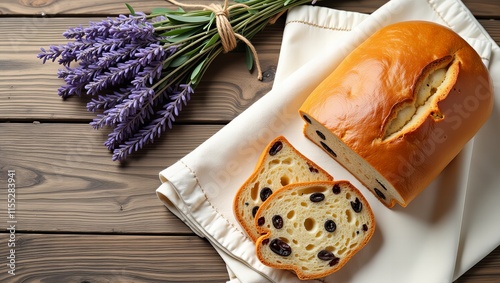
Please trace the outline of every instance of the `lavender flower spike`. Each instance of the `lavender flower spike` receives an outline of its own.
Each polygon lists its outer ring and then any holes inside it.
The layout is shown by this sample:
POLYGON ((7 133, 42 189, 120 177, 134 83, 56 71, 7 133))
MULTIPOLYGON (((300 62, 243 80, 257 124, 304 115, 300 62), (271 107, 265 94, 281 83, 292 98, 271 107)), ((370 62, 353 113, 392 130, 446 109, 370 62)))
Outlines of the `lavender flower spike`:
POLYGON ((135 151, 137 151, 147 144, 153 142, 155 138, 160 137, 161 133, 167 130, 167 127, 172 129, 172 123, 179 114, 182 109, 182 106, 186 104, 190 97, 194 92, 190 84, 181 84, 179 86, 180 90, 174 90, 170 96, 171 101, 164 106, 164 110, 158 112, 159 117, 150 122, 145 128, 141 130, 130 139, 116 149, 114 150, 112 159, 115 161, 122 161, 126 159, 128 155, 135 151))
POLYGON ((83 27, 80 24, 80 26, 72 28, 70 28, 62 34, 66 39, 70 39, 74 38, 74 39, 78 40, 82 39, 85 35, 83 27))
POLYGON ((130 59, 123 63, 118 63, 116 67, 110 67, 108 71, 94 78, 95 79, 85 86, 88 94, 92 95, 97 94, 101 91, 109 87, 118 85, 136 76, 142 69, 155 63, 163 61, 170 53, 166 52, 160 44, 151 44, 144 48, 138 49, 134 55, 135 59, 130 59))
POLYGON ((105 95, 99 95, 98 98, 94 98, 89 102, 87 104, 87 111, 92 112, 96 112, 98 108, 99 109, 103 109, 106 110, 113 107, 118 104, 122 102, 130 93, 131 92, 127 89, 121 88, 120 90, 116 91, 114 91, 105 95))
MULTIPOLYGON (((147 18, 145 14, 141 12, 137 12, 135 16, 133 15, 125 16, 127 15, 120 15, 116 18, 108 18, 99 22, 91 22, 89 26, 83 29, 86 38, 94 40, 97 39, 114 38, 118 38, 118 34, 113 36, 110 30, 115 27, 133 25, 131 26, 141 25, 145 25, 147 18)), ((119 34, 122 36, 128 36, 125 34, 119 34)))
POLYGON ((154 113, 153 105, 148 104, 144 111, 139 112, 132 116, 121 122, 117 123, 112 132, 108 134, 108 138, 104 144, 108 149, 112 151, 118 147, 118 145, 131 138, 139 129, 143 124, 145 120, 149 120, 154 113))
MULTIPOLYGON (((211 9, 194 11, 184 11, 182 3, 177 10, 165 9, 161 8, 148 14, 137 12, 127 3, 131 15, 112 17, 67 29, 62 35, 69 42, 63 45, 52 45, 48 48, 42 49, 38 56, 44 63, 48 61, 56 62, 63 66, 58 72, 58 77, 65 83, 58 89, 59 95, 63 97, 87 95, 87 110, 96 113, 90 124, 94 129, 111 128, 104 145, 113 153, 112 159, 122 161, 129 155, 157 139, 172 126, 209 67, 219 54, 224 52, 220 36, 215 36, 217 29, 211 9)), ((232 25, 242 37, 248 40, 264 28, 269 20, 289 9, 315 0, 270 0, 248 1, 240 0, 248 7, 234 10, 227 9, 232 25)))
POLYGON ((127 121, 127 117, 132 116, 141 111, 145 104, 153 104, 153 97, 155 93, 153 89, 149 88, 142 88, 140 89, 133 89, 127 99, 125 99, 122 103, 118 104, 114 107, 104 111, 103 116, 98 118, 94 120, 91 124, 95 129, 100 128, 106 125, 115 125, 119 122, 127 121))
POLYGON ((58 61, 59 65, 69 66, 70 63, 77 60, 77 54, 82 50, 88 47, 90 44, 79 42, 72 43, 70 42, 65 45, 51 45, 48 50, 41 48, 41 52, 37 56, 37 58, 41 59, 44 64, 47 60, 51 60, 53 62, 60 57, 58 61))
MULTIPOLYGON (((68 39, 74 39, 74 42, 69 42, 64 45, 51 45, 48 50, 41 48, 41 52, 36 56, 45 63, 48 60, 54 61, 60 57, 58 63, 65 66, 69 66, 71 62, 80 60, 87 65, 91 65, 100 60, 104 52, 111 52, 131 44, 137 48, 141 47, 145 47, 152 43, 158 43, 158 39, 154 32, 154 28, 152 24, 147 21, 147 16, 143 13, 138 13, 134 16, 120 16, 115 19, 108 18, 108 19, 98 23, 91 23, 89 27, 85 28, 81 26, 67 29, 62 35, 68 39)), ((128 46, 129 51, 132 48, 128 46)))

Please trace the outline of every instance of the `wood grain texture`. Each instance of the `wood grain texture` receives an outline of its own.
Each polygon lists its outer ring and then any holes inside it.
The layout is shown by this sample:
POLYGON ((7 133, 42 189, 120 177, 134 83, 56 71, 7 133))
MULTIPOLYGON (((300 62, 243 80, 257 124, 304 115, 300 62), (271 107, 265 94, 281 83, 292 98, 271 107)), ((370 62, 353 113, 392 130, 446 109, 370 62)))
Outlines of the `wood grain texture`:
MULTIPOLYGON (((133 158, 127 166, 119 167, 112 163, 101 144, 104 135, 82 124, 37 124, 1 123, 0 130, 3 134, 0 140, 0 171, 16 169, 18 184, 18 227, 21 231, 63 233, 84 233, 88 242, 74 241, 74 236, 45 235, 35 237, 45 239, 50 243, 39 252, 42 247, 22 243, 21 250, 27 250, 34 259, 18 263, 26 268, 22 274, 34 282, 44 282, 42 275, 54 280, 49 282, 84 282, 119 282, 126 279, 134 278, 135 282, 155 282, 157 277, 141 273, 145 266, 133 264, 136 256, 123 255, 125 261, 132 261, 133 269, 117 273, 101 273, 101 270, 116 270, 116 262, 108 260, 114 252, 126 248, 130 243, 120 246, 121 238, 113 239, 107 248, 84 260, 99 262, 98 274, 93 274, 94 267, 79 267, 82 251, 97 250, 88 246, 106 243, 112 236, 96 236, 91 233, 148 234, 138 243, 155 241, 150 234, 193 234, 186 226, 164 208, 152 191, 158 186, 157 172, 174 162, 213 134, 220 126, 180 125, 173 130, 171 135, 141 153, 139 158, 133 158), (73 259, 64 257, 60 254, 79 255, 73 259), (58 267, 55 271, 47 266, 52 264, 58 267), (38 264, 42 259, 47 260, 46 265, 38 264), (53 271, 49 274, 42 272, 46 269, 53 271)), ((459 279, 456 283, 483 282, 494 282, 500 275, 500 247, 492 253, 459 279)), ((154 251, 175 258, 168 246, 160 246, 154 251)), ((179 277, 190 275, 190 270, 177 270, 179 277)), ((175 247, 190 249, 191 245, 176 243, 175 247)), ((0 222, 6 223, 6 214, 0 214, 0 222)), ((0 190, 0 199, 6 199, 5 190, 0 190)), ((157 264, 150 263, 149 269, 157 269, 157 264)), ((0 179, 0 187, 5 187, 5 179, 0 179)), ((6 246, 0 242, 0 255, 6 246)), ((195 263, 204 264, 205 256, 195 263)), ((171 237, 163 239, 167 243, 171 243, 171 237)), ((6 234, 0 234, 0 239, 6 239, 6 234)), ((19 237, 31 239, 31 234, 19 237)))
MULTIPOLYGON (((0 140, 0 171, 16 170, 17 188, 18 194, 17 201, 19 228, 24 231, 54 231, 97 233, 192 233, 187 227, 165 208, 155 195, 155 191, 160 184, 158 173, 191 151, 221 128, 217 125, 183 125, 175 128, 151 146, 141 152, 138 157, 131 156, 128 164, 121 166, 111 160, 111 156, 102 144, 105 138, 105 131, 97 131, 84 124, 34 124, 0 123, 0 132, 3 136, 0 140)), ((0 188, 6 188, 6 179, 3 174, 0 178, 0 188)), ((7 223, 7 213, 0 213, 0 222, 7 223)), ((7 199, 7 190, 0 190, 0 199, 7 199)))
MULTIPOLYGON (((57 94, 57 89, 65 82, 57 77, 57 71, 60 66, 56 63, 48 62, 44 65, 36 56, 42 47, 47 48, 52 44, 64 44, 61 33, 69 27, 87 23, 98 18, 65 18, 37 19, 41 22, 34 22, 28 18, 9 18, 0 20, 0 38, 6 39, 0 43, 0 120, 43 120, 90 121, 96 114, 87 112, 85 106, 89 99, 85 97, 73 97, 63 101, 57 94)), ((263 81, 258 81, 255 73, 251 73, 246 69, 244 53, 240 52, 234 52, 220 55, 210 67, 189 103, 189 111, 183 111, 179 120, 185 122, 199 121, 210 122, 228 122, 271 89, 277 62, 283 25, 283 21, 281 24, 267 28, 256 37, 255 47, 259 50, 260 61, 265 75, 263 81)))
MULTIPOLYGON (((127 13, 128 11, 122 0, 105 0, 96 2, 84 1, 58 0, 19 0, 15 1, 7 0, 0 0, 0 15, 54 15, 63 14, 70 15, 93 14, 112 14, 127 13)), ((352 11, 367 13, 372 12, 387 2, 386 0, 366 0, 350 1, 340 0, 334 1, 324 0, 317 2, 317 5, 352 11)), ((472 11, 474 15, 481 17, 498 17, 498 0, 464 0, 465 5, 472 11)), ((142 11, 147 12, 156 7, 169 7, 173 5, 162 0, 151 0, 147 1, 131 0, 126 2, 133 6, 136 11, 142 11)), ((206 5, 217 1, 207 0, 192 0, 188 1, 180 1, 185 3, 206 5)))
MULTIPOLYGON (((50 121, 54 120, 75 121, 90 121, 96 115, 86 111, 85 105, 90 98, 70 98, 63 101, 57 94, 57 90, 64 82, 56 77, 58 65, 50 62, 43 64, 35 57, 42 46, 46 48, 51 44, 63 44, 61 33, 69 27, 87 23, 98 18, 50 18, 46 19, 34 18, 7 18, 0 21, 0 38, 6 39, 0 43, 0 121, 50 121)), ((264 72, 264 81, 258 81, 255 76, 246 70, 243 53, 235 52, 221 55, 212 65, 187 106, 188 111, 183 111, 179 120, 184 123, 199 122, 207 122, 226 123, 238 115, 271 89, 278 59, 284 25, 284 21, 280 20, 274 25, 268 27, 253 39, 259 53, 264 72)), ((497 43, 500 43, 500 20, 480 20, 481 23, 497 43)))
POLYGON ((8 255, 6 234, 1 234, 0 247, 0 252, 2 259, 0 282, 7 283, 27 282, 32 283, 84 283, 125 282, 129 283, 172 282, 225 282, 229 279, 224 263, 208 242, 195 236, 168 236, 80 235, 56 234, 31 234, 17 233, 15 251, 16 259, 16 275, 12 276, 7 273, 4 255, 8 255))
MULTIPOLYGON (((9 277, 6 272, 6 263, 8 231, 0 230, 0 265, 0 282, 66 282, 70 283, 133 282, 226 282, 228 276, 224 263, 207 241, 199 238, 161 204, 153 192, 159 185, 158 172, 191 151, 271 89, 278 58, 284 26, 284 17, 252 40, 261 57, 265 78, 264 82, 258 82, 253 74, 246 72, 243 53, 239 50, 221 56, 213 64, 179 119, 180 124, 121 166, 111 161, 111 155, 102 144, 106 138, 106 130, 94 131, 87 123, 95 116, 85 110, 86 99, 70 99, 63 102, 57 95, 57 89, 63 82, 56 78, 57 64, 43 64, 36 58, 39 48, 64 42, 61 33, 69 27, 128 12, 123 0, 79 1, 66 0, 0 0, 0 114, 0 172, 11 169, 16 169, 18 208, 17 212, 18 228, 16 236, 17 276, 9 277)), ((496 0, 463 0, 466 5, 495 40, 500 44, 500 2, 496 0)), ((500 277, 500 246, 461 277, 454 283, 477 283, 498 282, 500 277)), ((388 0, 322 0, 317 4, 339 9, 371 13, 388 0)), ((172 6, 163 0, 132 0, 127 2, 137 10, 147 12, 153 8, 172 6)), ((6 200, 6 181, 3 173, 0 177, 0 199, 6 200)), ((218 1, 209 0, 180 0, 184 2, 207 4, 218 1)), ((0 213, 0 222, 6 224, 6 213, 0 213)))
MULTIPOLYGON (((16 260, 16 276, 8 275, 5 264, 0 270, 0 282, 27 282, 31 283, 42 282, 88 283, 115 282, 134 282, 139 283, 162 282, 225 282, 228 276, 222 261, 215 251, 206 241, 194 236, 151 236, 129 235, 83 235, 61 234, 33 234, 17 233, 15 250, 16 260)), ((462 276, 454 283, 492 283, 497 282, 500 275, 500 248, 497 249, 462 276)), ((7 244, 7 234, 0 234, 0 255, 9 255, 7 244)))
POLYGON ((477 264, 469 270, 463 275, 454 282, 456 283, 495 283, 499 282, 500 274, 500 247, 498 247, 494 250, 477 264))

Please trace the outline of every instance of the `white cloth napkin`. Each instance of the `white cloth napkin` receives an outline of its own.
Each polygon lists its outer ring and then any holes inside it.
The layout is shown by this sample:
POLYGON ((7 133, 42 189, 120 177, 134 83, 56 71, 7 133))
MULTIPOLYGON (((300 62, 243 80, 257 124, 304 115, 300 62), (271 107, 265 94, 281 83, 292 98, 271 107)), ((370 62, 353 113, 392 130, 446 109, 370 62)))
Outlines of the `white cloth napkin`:
POLYGON ((164 204, 199 236, 208 239, 226 263, 230 282, 300 282, 292 272, 270 268, 261 264, 255 256, 254 244, 246 237, 233 215, 232 204, 235 193, 251 173, 263 148, 276 136, 283 135, 299 150, 333 175, 335 179, 348 179, 360 189, 372 206, 377 222, 377 230, 368 245, 351 259, 341 270, 325 278, 323 282, 419 282, 452 282, 500 244, 500 226, 497 219, 500 214, 500 151, 496 148, 500 141, 500 49, 459 0, 392 0, 370 15, 310 6, 302 6, 289 11, 274 85, 272 90, 204 143, 173 165, 160 172, 161 185, 157 190, 157 195, 164 204), (376 30, 388 24, 407 20, 424 20, 436 22, 452 28, 474 47, 490 70, 495 89, 495 106, 491 117, 483 128, 432 184, 407 207, 386 208, 348 172, 302 135, 303 123, 297 112, 302 102, 321 80, 326 77, 349 52, 376 30))

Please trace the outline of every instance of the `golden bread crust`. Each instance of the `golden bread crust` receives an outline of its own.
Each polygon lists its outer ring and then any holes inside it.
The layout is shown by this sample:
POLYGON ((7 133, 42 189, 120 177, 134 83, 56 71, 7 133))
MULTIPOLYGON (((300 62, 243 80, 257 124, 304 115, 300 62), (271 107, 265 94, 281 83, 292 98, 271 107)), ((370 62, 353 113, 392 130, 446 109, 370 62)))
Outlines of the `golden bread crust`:
MULTIPOLYGON (((303 104, 299 111, 301 115, 315 120, 338 137, 351 149, 365 160, 377 171, 399 192, 402 201, 397 201, 404 207, 436 178, 449 162, 454 158, 485 122, 491 113, 493 105, 492 85, 489 74, 480 57, 470 45, 452 30, 434 23, 418 21, 411 21, 393 24, 378 31, 359 46, 343 60, 339 66, 314 90, 303 104), (447 73, 434 100, 421 107, 417 115, 404 127, 389 136, 387 130, 403 105, 408 105, 414 102, 417 91, 422 87, 427 75, 441 67, 447 73)), ((396 200, 392 200, 387 206, 392 207, 396 200)))

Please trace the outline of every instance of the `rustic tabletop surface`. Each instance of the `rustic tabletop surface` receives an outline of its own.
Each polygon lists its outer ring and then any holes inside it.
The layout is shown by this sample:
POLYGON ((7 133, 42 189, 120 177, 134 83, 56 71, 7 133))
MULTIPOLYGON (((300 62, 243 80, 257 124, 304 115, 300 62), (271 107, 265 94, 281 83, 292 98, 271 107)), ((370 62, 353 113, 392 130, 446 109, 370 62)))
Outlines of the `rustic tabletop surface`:
MULTIPOLYGON (((207 241, 198 237, 163 206, 154 193, 159 184, 158 173, 195 148, 271 89, 277 64, 284 22, 283 17, 254 38, 253 42, 259 54, 264 74, 264 81, 257 81, 255 75, 247 72, 243 53, 237 51, 222 55, 213 63, 196 92, 171 131, 123 164, 111 161, 111 155, 102 145, 107 135, 106 130, 95 131, 88 125, 94 116, 85 110, 85 101, 81 99, 62 100, 56 93, 62 81, 55 76, 59 66, 55 64, 43 64, 35 57, 41 47, 65 42, 61 34, 67 28, 128 12, 122 0, 94 0, 82 1, 60 0, 0 0, 0 172, 0 224, 7 227, 0 232, 0 282, 88 282, 225 282, 228 277, 224 263, 207 241), (14 172, 16 195, 15 234, 11 233, 7 210, 7 175, 14 172), (9 240, 15 236, 15 277, 8 273, 10 251, 9 240)), ((495 40, 500 44, 500 0, 465 0, 466 5, 495 40)), ((500 282, 500 249, 499 247, 460 278, 456 282, 500 282)), ((383 4, 383 0, 325 1, 321 5, 341 9, 370 13, 383 4)), ((127 0, 137 11, 149 12, 152 8, 172 5, 160 0, 127 0)), ((192 0, 193 3, 209 4, 210 0, 192 0)))

